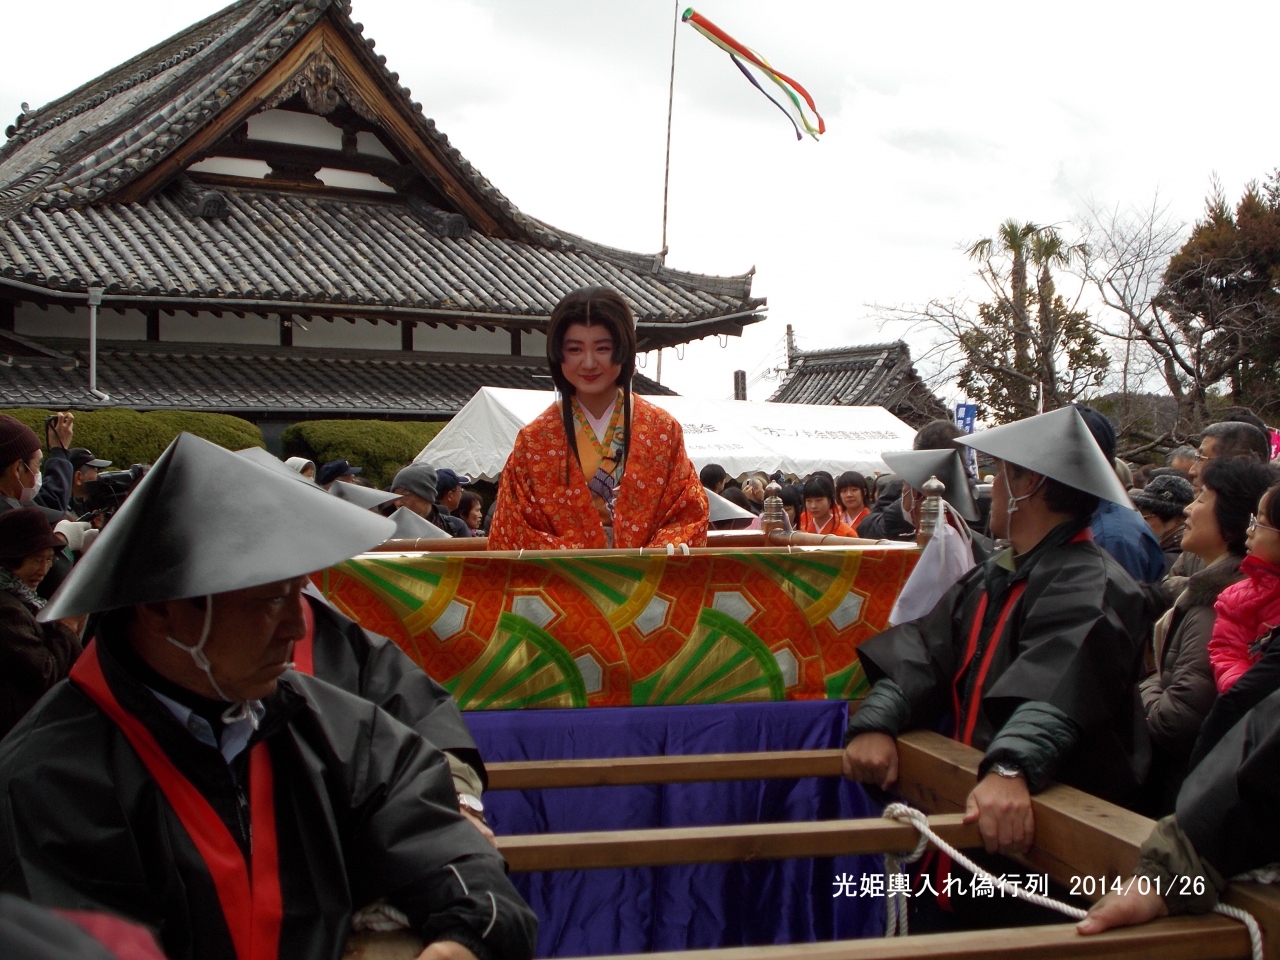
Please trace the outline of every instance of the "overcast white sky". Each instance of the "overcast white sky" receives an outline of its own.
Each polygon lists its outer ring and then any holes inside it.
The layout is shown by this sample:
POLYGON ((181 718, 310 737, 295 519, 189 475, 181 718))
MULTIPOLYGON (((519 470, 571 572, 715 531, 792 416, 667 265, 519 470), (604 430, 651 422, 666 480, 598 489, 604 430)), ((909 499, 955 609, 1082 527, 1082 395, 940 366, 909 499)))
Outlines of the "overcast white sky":
MULTIPOLYGON (((1233 200, 1246 182, 1280 165, 1280 128, 1273 111, 1279 68, 1270 48, 1280 23, 1277 3, 995 3, 859 3, 836 0, 704 0, 696 9, 808 87, 828 123, 822 142, 796 142, 788 123, 740 75, 725 55, 685 24, 678 30, 668 263, 707 274, 756 271, 754 290, 769 299, 769 318, 722 348, 714 338, 665 357, 663 381, 683 393, 730 396, 734 368, 754 372, 780 361, 784 325, 794 325, 802 349, 891 339, 900 332, 879 330, 869 306, 917 303, 968 290, 971 267, 958 247, 993 232, 1004 218, 1065 224, 1086 204, 1149 204, 1156 191, 1181 219, 1197 217, 1214 171, 1233 200)), ((644 253, 659 250, 669 58, 674 5, 666 0, 354 0, 354 15, 454 144, 525 212, 589 238, 644 253)), ((68 0, 37 6, 9 1, 0 16, 8 42, 0 70, 0 117, 14 117, 22 100, 40 106, 224 5, 216 0, 68 0)), ((765 400, 775 384, 761 380, 749 396, 765 400)))

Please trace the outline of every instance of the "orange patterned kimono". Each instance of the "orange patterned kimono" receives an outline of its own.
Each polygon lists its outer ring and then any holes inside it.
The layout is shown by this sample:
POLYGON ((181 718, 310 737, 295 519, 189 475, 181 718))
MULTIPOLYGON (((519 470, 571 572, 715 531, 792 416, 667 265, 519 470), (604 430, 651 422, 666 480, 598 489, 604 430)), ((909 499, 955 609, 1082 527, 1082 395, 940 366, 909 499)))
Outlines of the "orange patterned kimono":
MULTIPOLYGON (((489 549, 605 548, 607 543, 604 527, 580 464, 568 447, 559 404, 555 403, 520 431, 503 473, 489 536, 489 549), (565 487, 567 457, 570 483, 565 487)), ((691 547, 707 544, 708 502, 701 483, 685 451, 681 427, 668 413, 633 395, 630 448, 614 507, 614 546, 619 548, 659 546, 684 543, 691 547)))

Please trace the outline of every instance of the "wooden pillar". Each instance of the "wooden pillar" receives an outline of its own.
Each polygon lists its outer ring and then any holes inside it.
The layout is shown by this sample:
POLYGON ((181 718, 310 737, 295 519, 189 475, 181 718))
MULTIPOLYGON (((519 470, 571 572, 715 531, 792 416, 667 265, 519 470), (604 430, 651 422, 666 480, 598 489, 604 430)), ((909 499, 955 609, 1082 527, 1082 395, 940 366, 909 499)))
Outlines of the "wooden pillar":
POLYGON ((513 329, 510 331, 511 343, 511 356, 522 356, 522 331, 518 329, 513 329))
POLYGON ((293 325, 291 316, 282 314, 279 318, 279 342, 281 347, 293 347, 293 325))
POLYGON ((416 321, 406 320, 400 321, 401 329, 401 350, 407 352, 412 352, 414 348, 414 332, 416 325, 416 321))
POLYGON ((12 332, 15 330, 15 324, 16 302, 5 299, 0 299, 0 330, 12 332))
POLYGON ((146 340, 154 342, 159 342, 161 338, 160 335, 160 310, 158 308, 145 311, 146 325, 146 340))

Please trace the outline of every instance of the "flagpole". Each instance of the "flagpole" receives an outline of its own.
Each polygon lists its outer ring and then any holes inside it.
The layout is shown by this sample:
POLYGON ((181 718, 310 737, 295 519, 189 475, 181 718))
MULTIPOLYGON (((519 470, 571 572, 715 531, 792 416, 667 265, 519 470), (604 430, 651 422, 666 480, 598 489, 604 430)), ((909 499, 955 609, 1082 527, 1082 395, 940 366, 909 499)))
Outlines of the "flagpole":
MULTIPOLYGON (((662 223, 662 244, 657 263, 664 265, 668 249, 667 238, 670 158, 674 89, 674 79, 677 37, 679 22, 680 4, 681 0, 675 0, 673 7, 673 25, 669 83, 667 129, 664 171, 663 212, 662 223)), ((656 382, 661 385, 663 352, 659 347, 656 370, 656 382)))
POLYGON ((677 33, 680 20, 679 15, 680 0, 674 0, 672 43, 671 52, 668 109, 666 147, 664 177, 664 187, 662 233, 662 245, 659 257, 661 262, 665 264, 665 257, 668 251, 667 236, 670 158, 672 123, 677 33))

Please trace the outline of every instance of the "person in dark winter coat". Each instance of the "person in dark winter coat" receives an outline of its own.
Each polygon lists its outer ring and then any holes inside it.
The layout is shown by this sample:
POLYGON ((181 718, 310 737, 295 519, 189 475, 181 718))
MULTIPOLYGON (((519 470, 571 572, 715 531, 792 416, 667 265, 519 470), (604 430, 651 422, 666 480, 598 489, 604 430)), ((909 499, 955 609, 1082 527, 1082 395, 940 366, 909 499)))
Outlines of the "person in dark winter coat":
MULTIPOLYGON (((1144 773, 1146 729, 1134 698, 1148 624, 1141 590, 1112 557, 1092 543, 1088 525, 1101 497, 1126 503, 1127 495, 1078 413, 1070 407, 964 438, 962 442, 999 461, 992 506, 992 531, 1012 546, 975 569, 947 592, 930 613, 863 642, 856 651, 873 688, 848 726, 844 776, 888 789, 897 779, 896 735, 911 729, 949 726, 955 738, 984 751, 977 784, 966 802, 966 822, 977 822, 988 853, 1021 853, 1034 841, 1031 795, 1054 779, 1117 802, 1133 797, 1144 773)), ((949 897, 956 924, 986 926, 1006 919, 963 891, 972 888, 961 878, 962 894, 949 897)), ((928 898, 914 897, 912 911, 922 911, 928 898)), ((939 884, 948 865, 938 865, 939 884)))
POLYGON ((1188 776, 1178 796, 1175 813, 1159 820, 1142 846, 1135 876, 1146 880, 1128 884, 1098 901, 1076 928, 1088 936, 1114 927, 1140 924, 1169 914, 1204 913, 1213 910, 1231 879, 1250 879, 1259 869, 1273 875, 1273 865, 1280 861, 1280 780, 1275 773, 1280 764, 1280 692, 1273 692, 1247 711, 1204 756, 1188 776))
POLYGON ((43 906, 109 911, 155 928, 169 960, 212 960, 235 956, 280 960, 339 960, 354 924, 369 908, 407 928, 427 944, 419 960, 529 960, 534 950, 537 920, 507 879, 501 857, 460 814, 449 764, 436 746, 374 704, 291 667, 295 644, 306 634, 302 589, 309 575, 386 540, 394 523, 183 433, 159 459, 40 616, 47 619, 109 610, 73 670, 0 743, 0 887, 43 906))
POLYGON ((1155 625, 1152 654, 1154 670, 1139 686, 1153 749, 1152 766, 1139 808, 1147 815, 1158 818, 1171 812, 1197 737, 1217 695, 1208 649, 1217 616, 1214 606, 1222 592, 1243 578, 1240 570, 1250 518, 1269 483, 1268 470, 1252 458, 1215 459, 1204 471, 1202 491, 1187 509, 1183 549, 1201 559, 1204 568, 1190 577, 1170 610, 1155 625))
POLYGON ((65 678, 81 649, 77 623, 59 621, 40 623, 34 617, 47 603, 35 592, 52 565, 55 552, 65 546, 65 538, 52 531, 43 513, 37 509, 28 507, 10 510, 0 515, 0 737, 7 733, 53 685, 65 678))

